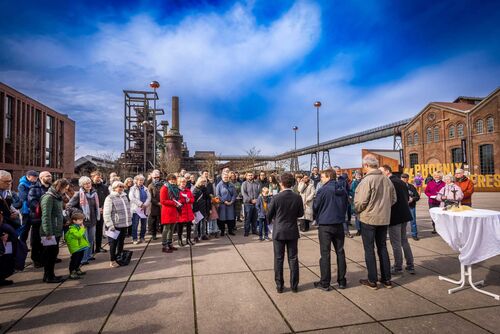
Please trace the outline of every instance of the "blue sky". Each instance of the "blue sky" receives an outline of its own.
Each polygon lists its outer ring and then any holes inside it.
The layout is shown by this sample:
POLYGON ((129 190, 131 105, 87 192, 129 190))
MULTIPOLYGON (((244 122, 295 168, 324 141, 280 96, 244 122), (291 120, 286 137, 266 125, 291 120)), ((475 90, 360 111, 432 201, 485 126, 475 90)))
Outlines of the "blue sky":
MULTIPOLYGON (((500 6, 493 1, 360 1, 200 1, 38 1, 2 1, 0 18, 0 80, 76 120, 78 154, 120 153, 123 146, 123 89, 145 90, 152 79, 160 81, 160 106, 170 111, 170 96, 179 95, 181 103, 181 130, 191 151, 212 149, 221 154, 244 154, 254 146, 264 154, 280 153, 293 145, 292 126, 299 125, 298 146, 314 144, 316 130, 314 101, 321 100, 321 141, 326 140, 416 115, 429 101, 451 101, 458 95, 485 96, 500 85, 500 68, 500 6)), ((343 166, 359 166, 361 148, 391 148, 391 138, 331 151, 333 161, 343 166)))

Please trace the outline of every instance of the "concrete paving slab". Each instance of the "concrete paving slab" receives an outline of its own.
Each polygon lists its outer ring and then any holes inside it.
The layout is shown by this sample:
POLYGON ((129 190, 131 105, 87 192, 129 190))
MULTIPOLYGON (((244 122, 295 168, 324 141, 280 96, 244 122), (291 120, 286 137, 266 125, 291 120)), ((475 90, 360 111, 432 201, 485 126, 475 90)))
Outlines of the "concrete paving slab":
POLYGON ((4 333, 6 329, 23 316, 38 303, 48 294, 54 290, 52 289, 46 289, 44 290, 38 290, 23 292, 3 293, 0 298, 0 333, 4 333))
POLYGON ((236 273, 195 277, 196 305, 197 309, 198 329, 200 334, 209 333, 279 333, 290 332, 290 329, 274 306, 269 298, 250 272, 236 273))
POLYGON ((225 273, 240 272, 250 271, 232 244, 220 245, 216 243, 212 244, 207 244, 202 247, 193 247, 192 252, 193 266, 195 275, 201 275, 225 273))
MULTIPOLYGON (((234 244, 252 270, 256 271, 263 270, 272 270, 274 267, 274 260, 273 241, 263 241, 258 243, 234 244)), ((288 267, 286 260, 284 265, 288 267)), ((299 250, 299 258, 300 256, 300 248, 299 250)))
POLYGON ((454 251, 439 235, 433 235, 433 237, 427 238, 421 238, 419 241, 415 242, 412 240, 410 241, 412 245, 414 244, 419 247, 442 255, 458 255, 458 252, 454 251))
POLYGON ((494 333, 500 333, 500 326, 499 320, 500 310, 500 306, 492 307, 482 308, 464 311, 456 312, 456 314, 467 319, 472 322, 494 333))
POLYGON ((191 276, 187 278, 176 278, 143 282, 130 282, 126 288, 104 328, 103 333, 135 333, 139 332, 148 333, 195 333, 193 304, 192 297, 192 283, 191 276))
POLYGON ((391 289, 381 287, 377 290, 372 290, 358 283, 359 279, 367 277, 366 269, 353 263, 349 268, 349 281, 354 283, 347 289, 339 291, 341 293, 377 320, 384 320, 393 318, 406 317, 428 314, 445 311, 444 309, 407 290, 400 286, 396 285, 391 289), (384 307, 381 307, 382 300, 384 307))
POLYGON ((336 291, 327 292, 314 288, 313 282, 318 281, 318 277, 305 268, 300 268, 300 274, 299 293, 293 293, 290 291, 289 276, 288 270, 284 272, 285 286, 288 287, 283 294, 278 294, 275 288, 274 271, 266 271, 255 273, 276 304, 295 331, 302 331, 361 323, 373 321, 369 316, 336 291))
POLYGON ((314 333, 321 334, 368 334, 366 333, 373 334, 382 334, 391 333, 381 325, 377 323, 371 323, 369 324, 353 325, 351 326, 335 328, 320 330, 315 330, 314 333))
POLYGON ((163 278, 184 277, 191 276, 191 264, 190 251, 189 247, 179 247, 178 250, 171 253, 162 253, 162 244, 155 244, 149 246, 145 252, 140 262, 130 280, 143 280, 163 278))
POLYGON ((20 332, 25 333, 69 333, 98 332, 111 309, 122 288, 122 284, 106 284, 100 285, 81 287, 74 287, 67 289, 58 289, 50 295, 38 306, 29 313, 17 324, 9 332, 16 333, 20 332))
POLYGON ((488 333, 488 332, 473 324, 451 313, 442 313, 444 314, 439 314, 389 321, 384 321, 382 324, 388 328, 394 333, 413 333, 417 334, 424 333, 454 334, 465 333, 472 333, 476 334, 488 333))

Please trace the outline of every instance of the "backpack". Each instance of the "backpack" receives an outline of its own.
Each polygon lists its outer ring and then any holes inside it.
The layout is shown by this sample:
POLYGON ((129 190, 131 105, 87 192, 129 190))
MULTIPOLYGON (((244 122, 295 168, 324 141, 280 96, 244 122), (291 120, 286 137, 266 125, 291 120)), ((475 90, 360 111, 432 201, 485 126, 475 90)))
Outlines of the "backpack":
POLYGON ((132 257, 133 251, 125 250, 123 250, 121 254, 117 256, 116 261, 120 266, 127 266, 130 262, 132 257))

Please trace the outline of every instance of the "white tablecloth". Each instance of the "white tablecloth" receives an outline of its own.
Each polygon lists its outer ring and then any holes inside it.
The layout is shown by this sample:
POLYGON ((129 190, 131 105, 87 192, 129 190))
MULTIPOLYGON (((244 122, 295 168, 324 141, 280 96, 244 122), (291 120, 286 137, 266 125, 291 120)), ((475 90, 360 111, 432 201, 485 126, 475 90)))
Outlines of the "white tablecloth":
POLYGON ((475 209, 471 211, 455 212, 443 211, 442 208, 431 208, 430 213, 431 217, 435 223, 437 232, 450 246, 453 249, 460 252, 459 259, 462 265, 471 265, 485 260, 500 254, 500 212, 491 210, 475 209))

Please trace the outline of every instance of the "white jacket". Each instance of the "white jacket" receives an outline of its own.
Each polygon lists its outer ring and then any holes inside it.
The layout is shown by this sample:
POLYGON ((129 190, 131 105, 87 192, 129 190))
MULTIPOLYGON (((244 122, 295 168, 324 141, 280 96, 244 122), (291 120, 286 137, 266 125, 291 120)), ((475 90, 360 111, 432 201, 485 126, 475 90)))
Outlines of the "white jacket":
POLYGON ((132 214, 136 212, 137 208, 142 207, 140 206, 145 205, 146 207, 145 211, 146 215, 149 215, 151 210, 151 195, 147 187, 143 186, 145 191, 147 195, 147 198, 145 202, 141 202, 140 197, 140 192, 139 188, 135 185, 130 188, 129 195, 130 204, 131 212, 132 214))

